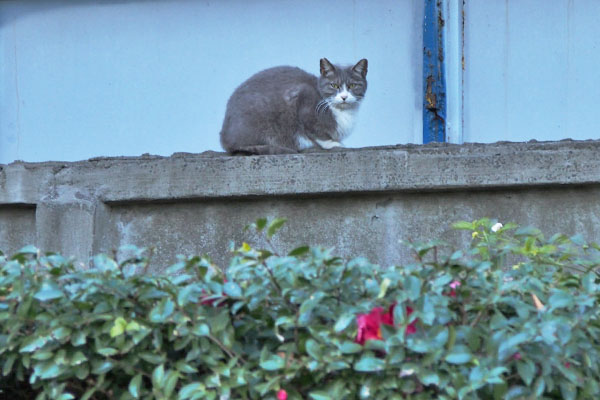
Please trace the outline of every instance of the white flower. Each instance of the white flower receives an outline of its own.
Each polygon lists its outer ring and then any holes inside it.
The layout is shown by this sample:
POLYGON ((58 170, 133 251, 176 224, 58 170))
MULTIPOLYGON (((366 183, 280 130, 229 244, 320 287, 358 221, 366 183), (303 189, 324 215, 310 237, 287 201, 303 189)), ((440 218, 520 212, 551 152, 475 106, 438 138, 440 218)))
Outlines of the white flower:
POLYGON ((499 222, 495 224, 491 227, 491 231, 493 232, 496 232, 500 230, 503 226, 503 224, 499 222))

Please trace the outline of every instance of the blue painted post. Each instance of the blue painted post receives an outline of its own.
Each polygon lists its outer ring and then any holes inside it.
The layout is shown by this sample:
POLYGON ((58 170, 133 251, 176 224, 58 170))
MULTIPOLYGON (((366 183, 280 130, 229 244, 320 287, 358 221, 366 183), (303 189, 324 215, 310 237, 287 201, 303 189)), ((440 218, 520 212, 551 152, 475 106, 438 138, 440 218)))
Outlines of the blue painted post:
POLYGON ((443 0, 425 0, 424 11, 423 34, 423 102, 423 143, 446 141, 445 129, 446 121, 446 95, 444 61, 444 27, 443 0))

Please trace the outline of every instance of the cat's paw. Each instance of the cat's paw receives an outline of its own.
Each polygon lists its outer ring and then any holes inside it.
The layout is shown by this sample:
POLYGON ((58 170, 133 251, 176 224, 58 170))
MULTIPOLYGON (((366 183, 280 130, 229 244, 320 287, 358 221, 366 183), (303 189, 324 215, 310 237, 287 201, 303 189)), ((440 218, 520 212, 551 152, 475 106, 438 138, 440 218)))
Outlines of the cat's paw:
POLYGON ((341 143, 331 140, 322 140, 316 139, 317 144, 323 149, 329 150, 330 149, 337 147, 342 147, 341 143))

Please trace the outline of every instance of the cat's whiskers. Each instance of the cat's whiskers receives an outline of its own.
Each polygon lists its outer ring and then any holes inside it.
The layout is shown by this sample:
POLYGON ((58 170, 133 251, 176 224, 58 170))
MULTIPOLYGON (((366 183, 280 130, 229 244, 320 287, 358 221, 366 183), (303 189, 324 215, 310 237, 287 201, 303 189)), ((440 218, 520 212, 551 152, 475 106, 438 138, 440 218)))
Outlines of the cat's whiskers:
POLYGON ((317 105, 315 109, 317 114, 319 114, 330 108, 331 104, 331 102, 329 98, 325 98, 327 99, 322 99, 317 105))

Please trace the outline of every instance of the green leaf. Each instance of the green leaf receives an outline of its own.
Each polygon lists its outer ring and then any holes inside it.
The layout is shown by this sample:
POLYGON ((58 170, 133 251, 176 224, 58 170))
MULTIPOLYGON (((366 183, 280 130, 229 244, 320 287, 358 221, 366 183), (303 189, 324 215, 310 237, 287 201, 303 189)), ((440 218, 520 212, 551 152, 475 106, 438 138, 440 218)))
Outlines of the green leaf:
POLYGON ((522 343, 527 341, 529 339, 529 335, 525 332, 521 332, 517 334, 510 337, 502 342, 499 347, 498 351, 500 359, 505 359, 505 358, 513 355, 517 350, 517 346, 522 343))
POLYGON ((288 256, 295 257, 297 257, 305 254, 310 250, 309 246, 301 246, 294 249, 288 253, 288 256))
POLYGON ((439 386, 440 384, 440 379, 438 374, 432 371, 428 371, 426 372, 422 372, 418 374, 418 377, 422 384, 427 385, 434 385, 439 386))
POLYGON ((582 247, 587 245, 583 236, 584 235, 578 234, 575 235, 570 237, 570 240, 575 244, 582 247))
POLYGON ((34 366, 34 374, 38 376, 42 379, 50 379, 58 377, 62 373, 64 369, 63 367, 59 365, 52 361, 44 361, 46 362, 39 363, 34 366))
POLYGON ((118 354, 118 350, 113 348, 107 347, 105 348, 98 349, 96 352, 98 352, 97 353, 107 357, 112 356, 116 354, 118 354))
POLYGON ((81 364, 87 361, 87 357, 80 351, 78 351, 74 353, 70 360, 70 365, 72 366, 76 366, 81 364))
POLYGON ((195 325, 193 329, 191 331, 194 335, 199 336, 208 336, 210 333, 210 329, 208 324, 204 323, 198 323, 200 324, 195 325))
POLYGON ((176 369, 186 374, 189 374, 198 372, 197 368, 194 367, 188 364, 183 360, 179 360, 175 365, 176 369))
POLYGON ((197 287, 194 283, 190 285, 186 286, 179 291, 177 297, 177 304, 180 306, 184 306, 189 303, 190 300, 192 296, 195 292, 197 287))
POLYGON ((338 333, 342 331, 347 328, 350 323, 356 319, 356 315, 353 313, 349 312, 349 313, 342 314, 342 315, 337 321, 334 326, 334 331, 338 333))
POLYGON ((463 345, 455 345, 448 353, 445 358, 448 363, 455 364, 463 364, 469 362, 472 358, 471 352, 467 346, 463 345))
POLYGON ((404 289, 407 291, 409 300, 414 301, 418 299, 420 295, 422 282, 417 276, 409 275, 404 281, 404 289))
POLYGON ((136 374, 131 380, 128 387, 129 393, 137 400, 140 396, 140 391, 142 383, 142 374, 136 374))
POLYGON ((36 351, 31 357, 32 359, 41 361, 49 359, 55 356, 53 351, 36 351))
POLYGON ((540 235, 541 235, 541 231, 539 229, 529 226, 525 227, 523 227, 516 230, 514 234, 516 236, 531 236, 536 237, 540 235))
POLYGON ((273 371, 277 370, 282 369, 285 367, 285 360, 281 357, 277 355, 270 355, 264 360, 259 363, 260 367, 268 371, 273 371))
POLYGON ((284 225, 287 220, 284 218, 275 218, 274 220, 269 223, 267 230, 267 237, 270 238, 284 225))
POLYGON ((312 295, 306 300, 301 304, 299 311, 300 314, 304 314, 312 311, 320 302, 324 297, 326 297, 325 293, 321 292, 317 292, 312 295))
POLYGON ((113 338, 119 336, 124 333, 125 329, 127 326, 127 322, 124 318, 120 317, 118 317, 115 321, 112 328, 111 327, 110 334, 111 338, 113 338))
POLYGON ((561 363, 558 363, 556 366, 563 375, 570 381, 574 384, 578 384, 578 377, 575 371, 575 367, 568 367, 561 363))
POLYGON ((5 359, 3 366, 2 372, 3 376, 5 376, 9 375, 12 370, 13 364, 14 366, 14 362, 17 358, 17 354, 12 353, 7 357, 5 359))
POLYGON ((528 386, 530 386, 532 382, 535 375, 535 366, 532 361, 517 361, 517 370, 524 383, 528 386))
POLYGON ((237 298, 242 297, 242 290, 238 284, 234 282, 230 281, 229 281, 224 284, 223 289, 224 293, 228 296, 233 298, 237 298))
POLYGON ((309 397, 314 400, 335 400, 328 392, 320 390, 316 390, 318 391, 313 391, 309 393, 309 397))
POLYGON ((50 282, 44 282, 41 287, 39 291, 33 297, 41 301, 46 301, 60 298, 64 296, 64 295, 60 288, 57 284, 50 282))
POLYGON ((151 322, 156 323, 162 323, 166 321, 172 314, 174 312, 175 306, 174 302, 169 298, 161 300, 151 311, 149 318, 151 322))
POLYGON ((185 400, 193 398, 201 398, 194 395, 200 394, 204 394, 205 390, 205 386, 201 383, 195 382, 196 383, 191 383, 184 386, 179 390, 178 395, 178 400, 185 400))
POLYGON ((164 391, 163 389, 164 394, 167 398, 171 398, 171 396, 173 393, 175 389, 180 376, 178 372, 176 371, 169 371, 166 375, 166 377, 164 381, 164 391))
POLYGON ((161 354, 157 354, 152 352, 141 352, 143 353, 139 353, 139 357, 145 361, 152 364, 160 364, 164 362, 165 361, 165 357, 161 354))
POLYGON ((111 370, 114 366, 113 362, 111 361, 107 360, 105 361, 96 361, 92 363, 92 373, 96 375, 101 375, 105 374, 111 370))
POLYGON ((135 321, 132 321, 126 324, 125 331, 128 333, 141 331, 141 326, 135 321))
POLYGON ((22 346, 19 350, 19 352, 23 353, 27 353, 36 351, 41 348, 45 346, 49 339, 48 337, 30 337, 24 341, 22 346))
POLYGON ((256 228, 259 232, 263 230, 265 227, 267 223, 267 219, 265 218, 259 218, 261 219, 257 219, 255 223, 256 227, 256 228))
POLYGON ((90 400, 94 394, 98 389, 99 388, 93 387, 91 388, 89 388, 82 396, 80 400, 90 400))
POLYGON ((357 343, 348 341, 346 341, 342 343, 340 347, 340 351, 344 354, 351 354, 360 352, 363 350, 363 346, 357 343))
POLYGON ((384 360, 370 356, 365 356, 358 361, 354 365, 354 370, 361 372, 371 372, 380 371, 384 370, 385 366, 384 360))
POLYGON ((210 323, 210 328, 213 333, 218 333, 224 330, 230 323, 230 317, 229 313, 227 309, 223 309, 220 313, 213 317, 208 320, 209 325, 210 323))
POLYGON ((86 333, 83 331, 77 331, 72 335, 71 339, 71 343, 75 346, 81 346, 85 344, 86 342, 86 333))
POLYGON ((152 374, 152 381, 153 387, 160 388, 162 388, 164 384, 163 380, 165 375, 164 367, 163 363, 155 368, 152 374))
POLYGON ((453 224, 452 223, 452 228, 458 230, 474 230, 476 229, 475 224, 465 221, 459 221, 453 224))
POLYGON ((575 400, 577 391, 576 386, 567 382, 560 382, 559 386, 562 397, 563 400, 575 400))
POLYGON ((581 277, 581 282, 583 287, 585 291, 589 294, 595 293, 597 291, 598 285, 594 282, 596 282, 597 274, 594 272, 590 272, 581 277))
POLYGON ((391 283, 391 280, 388 278, 384 278, 381 283, 380 286, 380 290, 378 295, 377 298, 380 299, 384 298, 391 283))
POLYGON ((309 355, 313 358, 317 360, 321 360, 323 353, 323 347, 320 343, 315 340, 311 338, 306 341, 306 350, 309 355))
POLYGON ((52 331, 51 335, 53 339, 61 341, 71 335, 72 331, 71 329, 67 327, 62 326, 57 328, 56 328, 52 331))
POLYGON ((573 296, 565 290, 555 290, 548 300, 548 304, 551 310, 555 310, 554 309, 571 307, 573 304, 573 296))
POLYGON ((16 254, 21 254, 25 255, 30 254, 35 255, 40 251, 35 246, 31 245, 27 245, 27 246, 21 248, 16 254))

